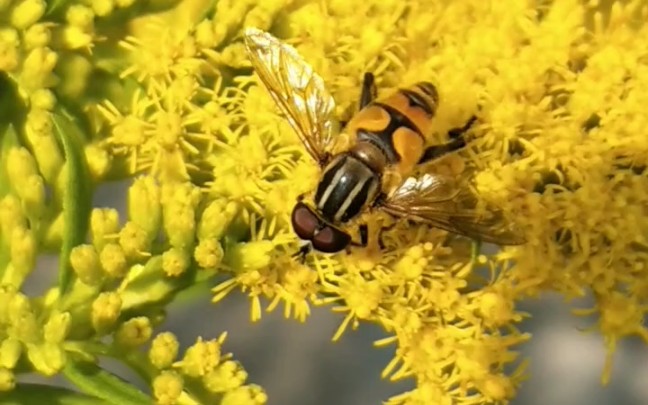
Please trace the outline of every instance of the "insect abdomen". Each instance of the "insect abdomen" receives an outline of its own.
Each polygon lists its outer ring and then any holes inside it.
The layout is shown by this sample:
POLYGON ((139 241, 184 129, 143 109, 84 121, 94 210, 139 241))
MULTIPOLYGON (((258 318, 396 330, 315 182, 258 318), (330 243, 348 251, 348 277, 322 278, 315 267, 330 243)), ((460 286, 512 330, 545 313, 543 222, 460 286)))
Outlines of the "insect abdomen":
POLYGON ((428 82, 420 82, 408 87, 399 89, 394 93, 383 100, 378 100, 377 102, 391 106, 407 117, 414 125, 420 133, 427 136, 431 131, 431 121, 436 112, 439 100, 438 93, 435 86, 428 82))

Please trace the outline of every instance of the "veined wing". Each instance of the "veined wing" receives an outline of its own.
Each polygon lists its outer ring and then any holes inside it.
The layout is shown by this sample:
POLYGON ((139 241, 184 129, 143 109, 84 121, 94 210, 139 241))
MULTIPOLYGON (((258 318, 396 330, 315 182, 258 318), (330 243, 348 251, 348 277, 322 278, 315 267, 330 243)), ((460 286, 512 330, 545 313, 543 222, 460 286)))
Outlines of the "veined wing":
POLYGON ((478 209, 476 196, 468 189, 458 189, 453 186, 451 181, 442 176, 430 174, 425 174, 418 178, 410 177, 386 197, 382 205, 383 209, 391 215, 427 223, 433 226, 477 240, 502 245, 514 245, 526 243, 520 232, 504 219, 501 210, 495 208, 483 209, 478 209))
POLYGON ((245 29, 244 36, 245 46, 252 64, 259 77, 294 129, 307 150, 316 161, 322 163, 326 158, 338 125, 333 116, 335 101, 326 88, 322 79, 313 69, 298 53, 295 48, 282 42, 270 34, 259 29, 250 27, 245 29))

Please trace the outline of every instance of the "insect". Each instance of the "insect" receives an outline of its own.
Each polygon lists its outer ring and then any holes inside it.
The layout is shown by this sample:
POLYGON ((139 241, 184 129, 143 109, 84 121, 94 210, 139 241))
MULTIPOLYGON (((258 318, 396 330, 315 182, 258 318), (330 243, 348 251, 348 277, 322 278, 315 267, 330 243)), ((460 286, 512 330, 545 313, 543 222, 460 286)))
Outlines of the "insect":
POLYGON ((354 242, 347 229, 365 210, 380 209, 397 219, 407 219, 429 224, 442 229, 478 240, 503 245, 524 243, 524 239, 503 220, 500 211, 478 212, 475 208, 476 199, 473 193, 455 186, 452 180, 437 174, 429 173, 415 177, 411 175, 417 167, 466 146, 463 136, 476 119, 472 117, 463 127, 449 130, 450 142, 426 147, 425 135, 433 130, 432 122, 439 100, 437 89, 433 84, 424 81, 400 89, 385 97, 378 97, 373 74, 365 72, 357 113, 344 125, 334 117, 335 102, 321 78, 293 47, 257 28, 246 28, 244 35, 244 43, 253 67, 264 85, 297 134, 306 150, 322 169, 311 204, 301 195, 294 207, 291 218, 292 226, 298 237, 306 242, 298 253, 303 258, 312 248, 323 253, 337 253, 352 245, 367 246, 367 224, 359 224, 360 243, 354 242), (387 175, 395 175, 402 180, 389 190, 386 180, 387 175))

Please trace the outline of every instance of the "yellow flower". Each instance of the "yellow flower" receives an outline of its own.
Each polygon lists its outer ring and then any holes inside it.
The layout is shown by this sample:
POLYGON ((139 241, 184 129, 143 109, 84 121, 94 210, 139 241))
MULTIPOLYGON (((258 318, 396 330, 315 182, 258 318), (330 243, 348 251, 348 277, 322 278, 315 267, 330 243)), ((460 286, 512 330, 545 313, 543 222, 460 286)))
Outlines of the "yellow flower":
POLYGON ((646 46, 648 7, 642 0, 591 2, 559 0, 550 3, 461 1, 435 4, 420 0, 316 1, 198 0, 137 4, 130 0, 94 0, 81 5, 71 1, 0 0, 0 88, 0 284, 0 391, 14 390, 26 365, 47 376, 61 372, 78 387, 96 386, 91 379, 102 371, 84 372, 97 357, 108 355, 122 359, 151 383, 151 398, 122 382, 118 390, 92 390, 101 399, 119 402, 121 393, 138 402, 263 404, 268 398, 258 386, 246 384, 247 372, 221 348, 226 335, 208 342, 200 338, 178 359, 178 342, 170 332, 153 337, 152 328, 162 321, 167 305, 178 293, 219 276, 219 283, 212 291, 214 303, 238 288, 249 297, 252 321, 281 306, 285 316, 307 323, 311 305, 328 305, 345 316, 333 338, 342 340, 345 329, 369 322, 380 325, 388 336, 375 345, 395 344, 395 358, 384 367, 383 377, 414 380, 417 388, 386 400, 390 404, 506 403, 514 397, 527 363, 515 353, 530 337, 517 325, 528 315, 517 310, 520 302, 550 290, 569 298, 592 294, 596 305, 579 313, 595 313, 609 353, 602 379, 609 380, 612 354, 621 338, 636 334, 648 343, 647 307, 648 143, 643 130, 648 126, 648 53, 646 46), (394 221, 378 212, 366 216, 371 229, 369 247, 328 256, 311 253, 303 263, 293 256, 300 247, 289 220, 297 196, 311 196, 321 173, 250 67, 240 35, 247 26, 261 27, 294 46, 322 77, 336 100, 336 116, 347 121, 357 108, 363 72, 373 71, 381 95, 423 79, 437 85, 440 101, 429 143, 446 142, 446 132, 476 114, 478 119, 463 150, 423 169, 469 180, 485 204, 501 208, 503 216, 518 223, 528 243, 494 250, 432 227, 398 223, 383 233, 384 250, 378 247, 378 228, 394 221), (121 220, 113 208, 93 208, 92 192, 99 182, 136 177, 128 193, 127 216, 121 220), (58 283, 40 297, 20 292, 42 252, 60 256, 58 283), (137 349, 152 339, 148 356, 137 349))

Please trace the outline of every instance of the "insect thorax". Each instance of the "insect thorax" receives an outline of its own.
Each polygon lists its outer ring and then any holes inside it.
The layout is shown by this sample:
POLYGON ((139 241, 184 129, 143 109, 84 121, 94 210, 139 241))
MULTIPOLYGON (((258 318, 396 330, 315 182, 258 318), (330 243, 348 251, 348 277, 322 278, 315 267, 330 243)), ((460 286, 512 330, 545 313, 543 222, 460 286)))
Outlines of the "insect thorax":
POLYGON ((374 201, 380 188, 380 175, 358 157, 351 153, 343 153, 334 157, 322 173, 314 198, 315 205, 324 219, 332 223, 343 223, 352 219, 362 212, 365 207, 374 201))

